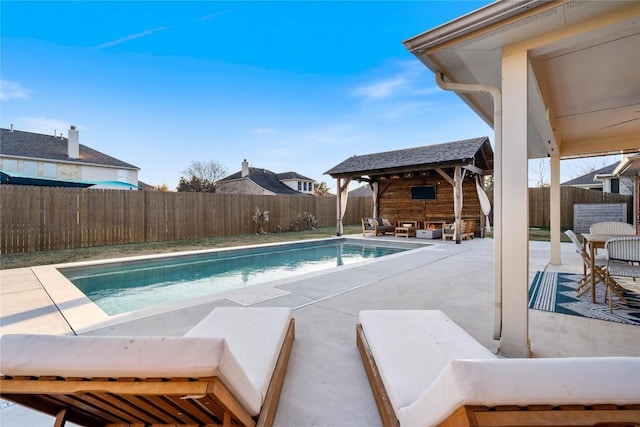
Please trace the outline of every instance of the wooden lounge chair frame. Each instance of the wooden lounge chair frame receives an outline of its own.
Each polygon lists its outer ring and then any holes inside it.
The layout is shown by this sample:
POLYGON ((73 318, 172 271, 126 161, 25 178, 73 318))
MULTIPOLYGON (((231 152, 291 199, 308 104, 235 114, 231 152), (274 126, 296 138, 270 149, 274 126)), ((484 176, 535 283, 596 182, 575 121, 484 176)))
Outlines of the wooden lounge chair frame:
POLYGON ((86 426, 128 427, 132 426, 149 427, 172 426, 254 426, 267 427, 273 424, 295 335, 294 319, 291 318, 260 414, 252 418, 217 377, 197 378, 154 378, 150 379, 122 378, 80 378, 0 376, 0 393, 3 398, 55 416, 55 427, 63 427, 66 421, 86 426))
POLYGON ((383 220, 383 218, 361 218, 362 226, 362 232, 364 237, 367 233, 371 233, 375 236, 384 235, 388 233, 395 234, 395 226, 391 225, 379 225, 378 220, 379 219, 383 220), (369 223, 369 219, 373 219, 375 220, 373 225, 369 223))
MULTIPOLYGON (((475 235, 476 220, 463 219, 461 222, 461 227, 460 240, 466 240, 473 239, 475 235)), ((455 237, 455 223, 442 223, 442 239, 446 240, 449 238, 453 240, 455 237)))
MULTIPOLYGON (((439 425, 443 427, 484 426, 601 426, 640 426, 640 405, 632 405, 620 406, 609 404, 600 404, 591 406, 573 405, 563 405, 559 406, 545 405, 535 405, 521 406, 509 405, 489 407, 465 405, 460 407, 444 421, 439 425)), ((356 327, 356 341, 374 397, 384 427, 401 427, 384 385, 362 327, 359 323, 356 327)))

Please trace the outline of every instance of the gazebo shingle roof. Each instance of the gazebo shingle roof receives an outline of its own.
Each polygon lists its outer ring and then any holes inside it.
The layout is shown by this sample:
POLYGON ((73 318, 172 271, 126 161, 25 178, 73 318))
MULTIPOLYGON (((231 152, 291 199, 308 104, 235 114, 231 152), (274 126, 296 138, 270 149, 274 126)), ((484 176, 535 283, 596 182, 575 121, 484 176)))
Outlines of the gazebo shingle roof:
MULTIPOLYGON (((485 143, 490 143, 487 136, 478 138, 404 149, 378 153, 353 156, 325 172, 331 176, 359 172, 376 171, 388 169, 392 170, 398 168, 444 164, 473 159, 485 143)), ((492 169, 493 164, 487 164, 485 168, 492 169)))

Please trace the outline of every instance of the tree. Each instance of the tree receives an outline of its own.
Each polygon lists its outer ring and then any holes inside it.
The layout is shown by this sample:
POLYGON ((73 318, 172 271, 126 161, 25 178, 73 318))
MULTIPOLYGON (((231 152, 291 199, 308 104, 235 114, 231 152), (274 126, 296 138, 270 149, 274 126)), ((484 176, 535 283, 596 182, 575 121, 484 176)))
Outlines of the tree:
POLYGON ((314 183, 314 196, 331 196, 328 185, 324 181, 319 183, 314 183))
POLYGON ((155 191, 167 192, 171 191, 166 183, 162 183, 164 184, 156 185, 154 187, 155 191))
POLYGON ((176 190, 179 192, 206 192, 215 193, 215 183, 192 176, 190 181, 183 177, 181 177, 178 185, 176 190))
POLYGON ((225 176, 227 172, 225 167, 215 160, 207 161, 193 161, 188 168, 183 171, 183 175, 180 179, 177 189, 178 192, 215 192, 215 183, 221 178, 225 176))
POLYGON ((550 185, 549 181, 549 177, 550 167, 548 159, 544 158, 537 161, 537 167, 534 168, 531 175, 533 178, 529 180, 534 182, 534 187, 547 187, 550 185))

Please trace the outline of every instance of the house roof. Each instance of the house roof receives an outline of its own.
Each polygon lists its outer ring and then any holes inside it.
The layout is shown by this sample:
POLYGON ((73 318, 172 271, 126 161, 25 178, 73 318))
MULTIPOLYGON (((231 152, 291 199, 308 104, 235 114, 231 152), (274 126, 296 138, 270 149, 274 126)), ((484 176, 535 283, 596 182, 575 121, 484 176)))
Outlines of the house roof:
MULTIPOLYGON (((293 172, 288 172, 284 174, 277 174, 266 169, 250 167, 248 176, 244 177, 241 176, 241 170, 220 180, 220 182, 243 179, 248 179, 264 189, 277 194, 299 195, 304 193, 297 191, 282 183, 280 175, 293 174, 293 172)), ((309 180, 309 178, 303 177, 301 175, 295 174, 299 176, 303 179, 309 180)))
POLYGON ((333 177, 352 176, 359 174, 369 174, 392 173, 396 171, 421 170, 434 169, 438 167, 447 167, 463 163, 472 163, 475 158, 477 168, 485 170, 493 170, 493 153, 487 136, 478 138, 405 149, 370 154, 353 156, 344 161, 325 172, 333 177))
POLYGON ((363 185, 350 191, 348 192, 349 196, 347 197, 365 197, 372 196, 373 192, 370 186, 368 185, 363 185))
POLYGON ((278 173, 277 175, 278 179, 283 180, 300 180, 315 181, 312 179, 307 177, 297 173, 298 172, 285 172, 283 173, 278 173))
POLYGON ((615 163, 596 170, 588 173, 565 182, 560 185, 575 186, 583 186, 598 187, 602 187, 602 182, 594 180, 596 175, 611 175, 619 163, 615 163))
POLYGON ((136 166, 120 160, 79 143, 79 159, 69 158, 67 148, 67 138, 22 131, 5 129, 3 127, 0 131, 0 155, 15 157, 48 160, 58 162, 68 162, 98 165, 118 168, 140 170, 136 166))

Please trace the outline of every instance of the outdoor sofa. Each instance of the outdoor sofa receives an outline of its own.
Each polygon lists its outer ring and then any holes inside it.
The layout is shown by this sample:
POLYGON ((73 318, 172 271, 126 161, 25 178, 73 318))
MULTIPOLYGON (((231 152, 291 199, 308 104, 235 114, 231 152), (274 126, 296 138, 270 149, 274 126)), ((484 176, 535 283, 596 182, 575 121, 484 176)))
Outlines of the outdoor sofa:
POLYGON ((510 359, 499 358, 438 310, 372 310, 360 312, 357 328, 357 343, 382 421, 383 426, 417 427, 422 426, 475 426, 498 425, 520 426, 557 425, 636 425, 640 422, 640 384, 637 380, 640 370, 640 357, 617 357, 510 359))
POLYGON ((385 218, 362 218, 362 231, 364 236, 368 233, 372 233, 375 237, 379 234, 383 235, 387 233, 395 234, 395 226, 389 222, 389 220, 385 218))
POLYGON ((270 426, 273 422, 294 337, 294 322, 289 308, 259 308, 225 307, 215 309, 182 337, 117 336, 64 336, 19 334, 2 336, 0 343, 0 393, 3 398, 55 416, 55 426, 62 426, 67 421, 86 426, 172 425, 270 426))

